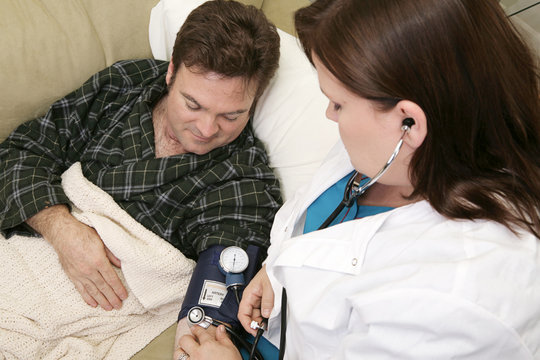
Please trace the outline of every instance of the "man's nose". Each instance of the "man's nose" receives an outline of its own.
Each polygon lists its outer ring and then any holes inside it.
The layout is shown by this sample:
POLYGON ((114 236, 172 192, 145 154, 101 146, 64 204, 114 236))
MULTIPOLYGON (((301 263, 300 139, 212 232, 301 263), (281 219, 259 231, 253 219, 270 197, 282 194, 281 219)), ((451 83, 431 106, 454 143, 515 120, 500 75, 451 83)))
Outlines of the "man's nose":
POLYGON ((213 115, 205 115, 200 118, 198 122, 197 127, 200 133, 203 137, 209 138, 215 135, 218 131, 218 125, 216 119, 213 115))

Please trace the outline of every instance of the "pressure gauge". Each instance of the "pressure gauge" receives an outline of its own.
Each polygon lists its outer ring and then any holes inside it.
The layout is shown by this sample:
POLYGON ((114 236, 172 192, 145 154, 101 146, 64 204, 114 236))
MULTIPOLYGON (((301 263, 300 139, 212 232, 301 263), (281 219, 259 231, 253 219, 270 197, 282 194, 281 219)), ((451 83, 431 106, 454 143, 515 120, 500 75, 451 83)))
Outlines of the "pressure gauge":
POLYGON ((241 273, 247 268, 249 263, 249 259, 248 255, 245 250, 239 247, 235 246, 229 246, 222 250, 220 255, 219 264, 225 273, 230 273, 234 274, 241 273))

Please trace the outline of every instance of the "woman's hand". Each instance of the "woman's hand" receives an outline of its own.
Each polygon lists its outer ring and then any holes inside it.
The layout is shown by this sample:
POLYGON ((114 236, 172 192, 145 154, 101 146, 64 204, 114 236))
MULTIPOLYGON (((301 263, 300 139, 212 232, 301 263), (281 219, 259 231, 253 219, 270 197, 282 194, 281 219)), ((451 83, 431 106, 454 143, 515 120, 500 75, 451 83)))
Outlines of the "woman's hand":
POLYGON ((266 272, 265 266, 263 266, 244 290, 241 302, 239 306, 238 318, 246 331, 255 337, 257 331, 250 327, 252 321, 255 320, 260 324, 263 317, 267 319, 270 315, 274 304, 274 293, 269 279, 266 272))
MULTIPOLYGON (((191 331, 192 335, 185 335, 180 338, 179 343, 181 350, 178 354, 175 351, 175 360, 181 358, 186 353, 189 360, 204 360, 208 359, 233 360, 242 360, 240 353, 227 334, 224 325, 220 325, 215 332, 209 331, 200 326, 192 326, 191 331)), ((214 327, 210 325, 209 329, 214 327)))

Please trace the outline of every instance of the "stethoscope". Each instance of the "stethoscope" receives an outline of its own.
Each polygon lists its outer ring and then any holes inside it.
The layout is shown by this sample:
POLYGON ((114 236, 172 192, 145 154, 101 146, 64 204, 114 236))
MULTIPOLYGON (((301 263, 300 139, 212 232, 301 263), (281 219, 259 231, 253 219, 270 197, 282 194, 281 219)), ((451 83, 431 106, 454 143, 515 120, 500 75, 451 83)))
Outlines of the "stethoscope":
MULTIPOLYGON (((414 120, 411 118, 405 118, 402 123, 402 134, 393 152, 385 164, 378 173, 361 186, 357 179, 360 172, 354 171, 354 172, 349 179, 345 187, 343 199, 327 219, 322 224, 318 229, 319 230, 327 228, 336 218, 340 214, 344 207, 350 208, 357 200, 359 196, 363 194, 385 173, 396 158, 402 146, 404 137, 410 130, 414 124, 414 120)), ((287 298, 285 288, 283 288, 281 302, 281 327, 279 353, 279 360, 283 359, 285 352, 286 338, 287 298)))
MULTIPOLYGON (((396 158, 402 146, 404 137, 410 130, 415 121, 411 118, 407 118, 403 120, 401 129, 403 132, 393 152, 386 163, 378 173, 361 186, 357 179, 360 172, 354 171, 348 181, 345 188, 343 199, 328 218, 322 224, 318 229, 319 230, 326 228, 332 223, 345 207, 351 207, 360 195, 365 193, 387 170, 396 158)), ((189 310, 187 317, 189 326, 197 325, 207 329, 211 325, 215 326, 224 325, 227 332, 244 348, 250 352, 249 360, 265 360, 256 348, 262 333, 267 329, 267 319, 263 319, 261 324, 253 320, 250 327, 258 331, 251 345, 238 333, 227 324, 221 322, 206 315, 203 308, 196 306, 189 310)), ((284 357, 286 341, 285 337, 286 329, 286 320, 287 298, 285 289, 283 287, 281 303, 281 327, 279 357, 280 360, 284 357)))
POLYGON ((386 163, 377 174, 364 184, 361 187, 357 179, 359 172, 355 171, 349 179, 345 188, 343 199, 332 213, 322 224, 318 229, 319 230, 324 229, 330 225, 344 208, 345 207, 351 207, 357 199, 359 197, 365 193, 370 187, 384 175, 397 156, 403 143, 403 138, 410 130, 415 121, 411 118, 407 118, 403 120, 401 130, 402 130, 402 134, 393 152, 386 163))
POLYGON ((251 344, 239 333, 227 324, 221 322, 206 315, 204 309, 198 306, 194 306, 188 312, 187 317, 188 323, 190 327, 196 325, 200 326, 206 329, 210 326, 215 326, 224 325, 226 330, 237 343, 240 346, 249 351, 249 360, 265 360, 257 349, 257 345, 262 334, 267 329, 266 321, 263 321, 261 325, 256 321, 252 321, 251 326, 252 329, 257 330, 257 333, 252 344, 251 344))
MULTIPOLYGON (((263 318, 260 325, 257 321, 252 321, 250 325, 252 329, 257 331, 252 344, 247 341, 242 332, 238 331, 230 325, 213 318, 207 315, 202 307, 198 306, 194 306, 187 312, 187 320, 190 327, 196 325, 200 326, 206 329, 210 326, 215 326, 224 325, 226 330, 231 336, 237 347, 243 348, 249 352, 249 360, 265 360, 257 349, 257 345, 263 333, 267 327, 267 319, 263 318)), ((225 284, 228 291, 232 291, 238 304, 240 304, 240 290, 245 284, 243 272, 247 269, 250 261, 247 252, 241 248, 236 246, 228 246, 222 250, 219 257, 218 266, 220 271, 225 277, 225 284)))

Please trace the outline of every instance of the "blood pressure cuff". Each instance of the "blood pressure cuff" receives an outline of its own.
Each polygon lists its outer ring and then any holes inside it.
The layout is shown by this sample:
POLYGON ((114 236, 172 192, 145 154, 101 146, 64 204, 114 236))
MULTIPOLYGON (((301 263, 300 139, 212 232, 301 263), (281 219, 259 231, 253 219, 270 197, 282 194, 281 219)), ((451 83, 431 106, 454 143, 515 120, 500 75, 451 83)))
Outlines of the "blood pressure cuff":
MULTIPOLYGON (((179 320, 187 316, 188 311, 195 306, 199 306, 203 308, 206 315, 218 320, 229 324, 234 327, 240 326, 237 316, 238 310, 238 305, 235 294, 232 290, 227 290, 225 283, 225 275, 219 270, 219 260, 221 252, 225 247, 219 245, 215 245, 200 253, 198 260, 191 278, 181 310, 178 317, 179 320)), ((243 274, 246 286, 260 268, 260 258, 261 248, 250 244, 246 250, 249 258, 249 264, 243 274)), ((239 290, 240 294, 243 292, 243 286, 239 290)))

